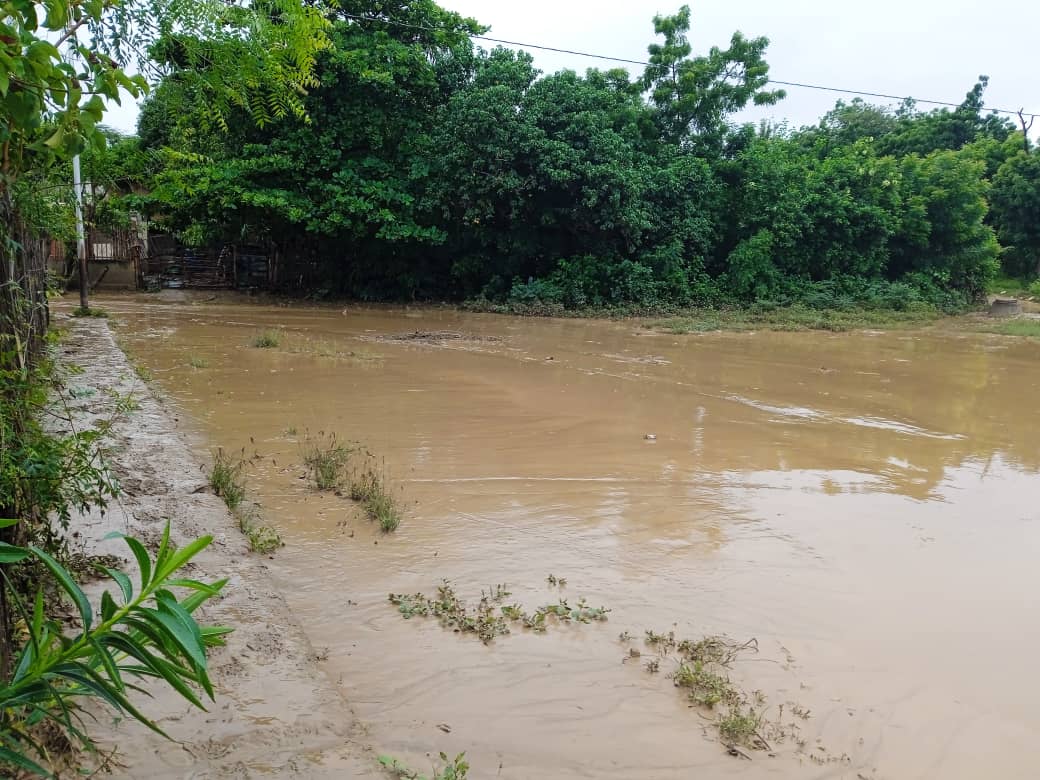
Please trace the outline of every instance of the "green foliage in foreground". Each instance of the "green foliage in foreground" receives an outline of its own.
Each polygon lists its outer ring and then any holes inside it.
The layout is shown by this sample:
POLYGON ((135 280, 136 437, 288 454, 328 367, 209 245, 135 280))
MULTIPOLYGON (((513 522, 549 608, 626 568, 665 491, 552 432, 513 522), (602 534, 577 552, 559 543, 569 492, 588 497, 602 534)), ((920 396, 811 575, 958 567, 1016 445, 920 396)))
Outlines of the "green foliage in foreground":
MULTIPOLYGON (((123 536, 140 569, 139 586, 119 570, 100 567, 118 588, 115 596, 107 589, 100 598, 98 618, 94 606, 66 569, 40 547, 19 547, 0 542, 0 565, 5 587, 24 624, 29 637, 15 657, 12 679, 0 682, 0 764, 47 778, 48 749, 39 736, 50 722, 85 749, 93 748, 81 715, 81 700, 96 698, 123 716, 133 718, 162 736, 168 736, 130 700, 145 691, 139 685, 146 679, 162 680, 196 707, 205 709, 196 688, 212 700, 214 695, 207 669, 207 648, 222 644, 229 627, 201 627, 192 614, 208 600, 219 594, 227 580, 207 584, 175 575, 213 540, 207 535, 178 550, 170 541, 168 523, 153 559, 140 541, 123 536), (73 632, 46 614, 44 589, 41 585, 31 605, 10 585, 9 568, 30 559, 36 559, 78 612, 79 627, 73 632), (180 598, 173 593, 174 587, 188 593, 180 598)), ((4 528, 18 522, 7 519, 4 528)))

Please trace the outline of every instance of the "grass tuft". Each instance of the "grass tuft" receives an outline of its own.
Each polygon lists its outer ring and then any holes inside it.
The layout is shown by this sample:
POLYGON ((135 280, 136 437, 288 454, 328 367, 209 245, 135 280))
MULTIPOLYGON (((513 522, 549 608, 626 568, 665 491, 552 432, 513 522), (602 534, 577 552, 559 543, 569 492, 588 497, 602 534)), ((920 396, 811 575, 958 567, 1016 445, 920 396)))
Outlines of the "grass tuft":
POLYGON ((240 508, 235 513, 239 528, 246 537, 252 551, 261 554, 265 554, 285 545, 280 536, 273 528, 261 524, 258 510, 254 507, 247 511, 240 508))
POLYGON ((397 499, 387 484, 385 477, 385 467, 377 468, 372 457, 368 456, 367 461, 361 468, 355 469, 351 477, 350 498, 361 503, 370 519, 378 522, 381 530, 385 533, 396 531, 401 521, 401 513, 397 499))
POLYGON ((209 483, 215 494, 222 498, 229 509, 233 511, 240 505, 245 496, 245 489, 243 475, 245 463, 244 458, 233 458, 220 447, 214 454, 213 464, 209 476, 209 483))
POLYGON ((195 369, 203 369, 209 367, 209 361, 204 357, 197 355, 191 355, 189 358, 189 365, 195 369))
POLYGON ((333 490, 343 485, 345 468, 354 449, 337 441, 335 434, 327 435, 321 432, 315 437, 307 436, 301 447, 305 464, 311 472, 311 476, 319 490, 333 490))
POLYGON ((283 337, 283 331, 276 329, 266 329, 256 334, 252 341, 252 345, 257 348, 276 348, 281 344, 283 337))
POLYGON ((153 375, 147 367, 137 362, 131 362, 131 365, 135 373, 141 381, 146 383, 151 381, 153 379, 153 375))

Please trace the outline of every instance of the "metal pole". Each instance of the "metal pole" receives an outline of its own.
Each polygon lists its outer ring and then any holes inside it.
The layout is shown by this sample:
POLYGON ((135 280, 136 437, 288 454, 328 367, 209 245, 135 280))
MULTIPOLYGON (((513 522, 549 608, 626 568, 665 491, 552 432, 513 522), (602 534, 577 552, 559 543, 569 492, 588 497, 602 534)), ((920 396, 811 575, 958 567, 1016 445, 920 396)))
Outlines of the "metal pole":
POLYGON ((88 294, 89 277, 87 265, 86 238, 83 217, 83 192, 80 168, 80 157, 77 153, 73 158, 73 179, 75 198, 75 212, 77 239, 77 247, 80 301, 80 307, 84 310, 89 309, 88 294))

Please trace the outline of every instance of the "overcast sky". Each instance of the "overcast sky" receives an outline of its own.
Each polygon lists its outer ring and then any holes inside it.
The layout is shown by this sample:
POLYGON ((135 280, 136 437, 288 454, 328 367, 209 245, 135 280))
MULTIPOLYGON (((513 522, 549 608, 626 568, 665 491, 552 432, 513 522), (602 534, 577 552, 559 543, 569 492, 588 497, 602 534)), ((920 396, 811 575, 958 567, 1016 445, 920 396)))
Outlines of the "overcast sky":
MULTIPOLYGON (((1040 3, 1033 0, 875 0, 869 3, 834 0, 704 0, 690 3, 693 12, 689 37, 697 54, 713 45, 726 46, 734 29, 751 36, 766 35, 771 42, 766 54, 772 78, 783 80, 959 103, 981 73, 990 77, 986 106, 1040 113, 1040 82, 1035 49, 1040 23, 1040 3)), ((681 3, 598 0, 441 0, 441 5, 491 26, 489 36, 529 43, 638 60, 645 59, 647 44, 654 40, 652 18, 657 13, 673 13, 681 3)), ((788 87, 788 97, 776 106, 750 110, 738 119, 754 121, 765 116, 797 126, 815 123, 841 95, 788 87)), ((618 64, 583 57, 532 50, 536 66, 547 73, 567 68, 583 73, 589 67, 610 68, 618 64)), ((105 122, 126 132, 134 131, 136 106, 112 107, 105 122)))

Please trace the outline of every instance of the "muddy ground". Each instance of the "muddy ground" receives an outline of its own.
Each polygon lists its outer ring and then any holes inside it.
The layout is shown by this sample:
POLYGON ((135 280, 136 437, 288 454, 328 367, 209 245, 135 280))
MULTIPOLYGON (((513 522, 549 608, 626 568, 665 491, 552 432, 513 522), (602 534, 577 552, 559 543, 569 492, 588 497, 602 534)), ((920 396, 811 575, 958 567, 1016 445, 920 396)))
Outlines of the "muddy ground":
POLYGON ((223 502, 209 491, 203 464, 196 459, 178 424, 178 417, 147 390, 115 343, 107 322, 97 319, 71 319, 61 346, 61 364, 81 366, 83 373, 69 380, 77 396, 68 399, 74 425, 82 430, 113 416, 117 395, 132 394, 140 408, 118 418, 108 439, 109 463, 124 492, 106 511, 74 516, 71 529, 85 544, 87 553, 115 553, 124 559, 127 572, 135 569, 121 541, 99 541, 112 530, 139 537, 155 550, 167 518, 172 521, 172 537, 178 544, 208 533, 215 542, 196 559, 190 576, 207 581, 229 577, 222 600, 204 609, 205 622, 236 626, 225 648, 214 650, 211 662, 217 700, 202 713, 165 688, 154 688, 154 697, 139 706, 178 742, 175 746, 132 721, 114 723, 108 712, 101 712, 95 729, 103 754, 118 746, 109 763, 114 778, 249 778, 253 777, 350 778, 385 777, 379 773, 351 707, 316 665, 314 650, 268 575, 264 558, 252 555, 223 502))

